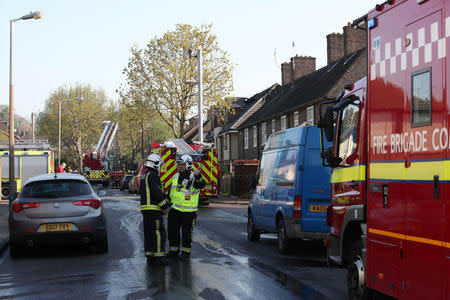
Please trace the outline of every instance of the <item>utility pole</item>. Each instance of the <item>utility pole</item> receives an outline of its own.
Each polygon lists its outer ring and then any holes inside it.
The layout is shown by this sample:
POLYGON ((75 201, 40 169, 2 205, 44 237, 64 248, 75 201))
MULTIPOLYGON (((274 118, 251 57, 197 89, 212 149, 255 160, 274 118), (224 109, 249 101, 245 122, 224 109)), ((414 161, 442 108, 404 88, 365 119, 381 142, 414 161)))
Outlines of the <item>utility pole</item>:
POLYGON ((195 55, 192 54, 192 50, 189 50, 188 53, 190 58, 197 58, 198 60, 198 78, 197 82, 198 86, 198 137, 200 144, 203 143, 203 131, 202 110, 202 103, 203 99, 202 94, 202 47, 198 47, 197 54, 195 55))
POLYGON ((35 136, 35 115, 33 112, 31 115, 32 131, 32 139, 34 142, 35 136))

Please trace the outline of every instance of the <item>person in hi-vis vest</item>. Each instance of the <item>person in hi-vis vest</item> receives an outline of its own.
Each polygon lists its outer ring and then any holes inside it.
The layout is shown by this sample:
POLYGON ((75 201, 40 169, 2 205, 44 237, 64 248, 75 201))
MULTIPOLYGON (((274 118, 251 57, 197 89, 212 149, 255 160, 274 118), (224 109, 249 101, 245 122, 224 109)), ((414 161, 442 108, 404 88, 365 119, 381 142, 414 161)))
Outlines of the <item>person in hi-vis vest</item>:
POLYGON ((144 249, 148 264, 155 263, 161 263, 166 264, 165 252, 166 232, 163 221, 163 215, 167 214, 170 204, 168 197, 162 192, 160 178, 159 174, 161 165, 163 162, 161 158, 156 154, 150 154, 147 158, 144 164, 144 168, 146 168, 140 179, 140 193, 141 211, 143 216, 144 228, 144 249))
POLYGON ((182 155, 178 162, 178 172, 173 177, 170 191, 170 195, 172 206, 169 212, 168 219, 169 256, 177 256, 181 252, 181 259, 187 259, 190 257, 193 233, 193 229, 195 225, 197 214, 200 190, 204 188, 206 184, 199 171, 193 172, 193 159, 188 155, 182 155), (180 228, 181 230, 181 248, 180 245, 180 228))

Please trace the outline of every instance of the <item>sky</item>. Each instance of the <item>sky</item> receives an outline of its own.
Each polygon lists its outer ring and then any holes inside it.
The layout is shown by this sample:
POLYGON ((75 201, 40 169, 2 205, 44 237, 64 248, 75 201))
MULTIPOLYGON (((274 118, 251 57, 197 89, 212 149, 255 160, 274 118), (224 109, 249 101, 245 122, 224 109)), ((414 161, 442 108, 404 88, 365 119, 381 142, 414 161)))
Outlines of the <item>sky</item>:
POLYGON ((281 83, 280 65, 296 55, 316 57, 316 69, 326 66, 326 35, 335 32, 342 33, 342 27, 373 9, 381 0, 232 0, 225 1, 203 0, 169 0, 165 1, 143 0, 0 0, 0 104, 9 104, 10 20, 20 17, 32 11, 42 11, 44 17, 39 20, 24 20, 13 23, 13 69, 14 103, 16 113, 31 120, 31 113, 43 112, 45 101, 49 95, 60 86, 86 82, 96 88, 103 88, 111 100, 118 100, 117 88, 126 81, 122 72, 130 57, 130 48, 134 45, 143 48, 152 38, 162 36, 165 32, 174 30, 176 24, 182 23, 197 26, 212 24, 212 31, 218 38, 219 46, 229 53, 231 61, 236 65, 233 75, 234 94, 229 96, 250 97, 275 83, 281 83))

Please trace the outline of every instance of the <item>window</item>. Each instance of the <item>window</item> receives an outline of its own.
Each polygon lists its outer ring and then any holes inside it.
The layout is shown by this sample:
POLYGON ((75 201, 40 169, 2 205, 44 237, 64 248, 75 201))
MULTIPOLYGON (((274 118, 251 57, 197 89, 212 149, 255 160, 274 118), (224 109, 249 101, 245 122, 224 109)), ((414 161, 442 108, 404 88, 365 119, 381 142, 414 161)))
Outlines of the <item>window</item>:
POLYGON ((356 102, 349 104, 340 114, 339 137, 339 157, 343 160, 349 156, 356 148, 357 136, 357 129, 359 114, 359 101, 354 101, 356 102))
POLYGON ((257 147, 257 126, 253 126, 253 147, 257 147))
POLYGON ((245 128, 244 131, 244 149, 248 149, 249 147, 249 137, 248 128, 245 128))
POLYGON ((282 116, 281 119, 280 124, 281 122, 281 130, 285 130, 286 128, 286 116, 282 116))
POLYGON ((431 77, 431 68, 427 68, 427 69, 416 72, 412 74, 412 126, 418 126, 431 125, 431 77))
POLYGON ((271 124, 272 129, 271 127, 271 133, 274 133, 275 131, 275 119, 272 120, 272 126, 271 124))
POLYGON ((307 123, 311 125, 314 125, 314 106, 311 106, 307 107, 307 123))
POLYGON ((294 127, 298 126, 299 124, 299 112, 297 111, 295 112, 294 113, 294 127))
POLYGON ((261 144, 265 144, 267 139, 266 130, 266 124, 264 121, 261 125, 262 134, 261 135, 261 144))
POLYGON ((68 197, 88 195, 92 194, 92 190, 88 184, 82 181, 76 180, 51 180, 47 181, 38 181, 32 182, 24 186, 21 194, 23 198, 55 198, 68 197))

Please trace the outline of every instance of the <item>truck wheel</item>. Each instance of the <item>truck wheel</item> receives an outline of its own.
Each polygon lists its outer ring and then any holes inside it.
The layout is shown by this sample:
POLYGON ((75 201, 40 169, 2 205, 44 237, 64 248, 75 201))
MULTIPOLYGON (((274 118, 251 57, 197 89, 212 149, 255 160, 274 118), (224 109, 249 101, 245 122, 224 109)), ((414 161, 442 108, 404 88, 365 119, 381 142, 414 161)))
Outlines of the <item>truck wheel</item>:
POLYGON ((108 251, 108 241, 107 234, 106 232, 104 238, 96 241, 95 246, 96 253, 107 253, 108 251))
POLYGON ((247 236, 249 241, 256 241, 260 240, 260 231, 255 228, 253 220, 251 213, 251 212, 248 213, 247 230, 247 236))
POLYGON ((347 267, 348 269, 347 275, 348 283, 348 294, 350 300, 365 300, 370 299, 365 283, 365 267, 364 262, 362 258, 362 240, 357 240, 352 242, 350 250, 350 260, 347 267))
POLYGON ((287 254, 288 250, 289 242, 287 235, 284 221, 282 217, 278 219, 277 226, 277 233, 278 245, 278 249, 281 254, 287 254))

